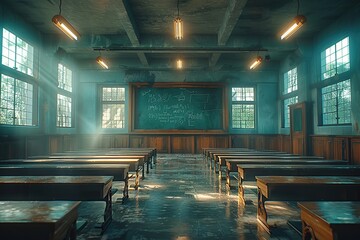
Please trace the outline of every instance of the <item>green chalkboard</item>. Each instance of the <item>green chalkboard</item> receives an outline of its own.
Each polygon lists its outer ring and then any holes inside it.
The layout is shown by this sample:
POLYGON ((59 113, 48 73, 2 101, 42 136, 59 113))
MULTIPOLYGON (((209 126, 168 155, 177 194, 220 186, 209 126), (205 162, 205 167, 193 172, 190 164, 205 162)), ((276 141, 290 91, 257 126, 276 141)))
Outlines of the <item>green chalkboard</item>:
POLYGON ((139 86, 134 88, 134 95, 133 102, 134 108, 133 112, 134 124, 134 129, 151 130, 219 130, 223 129, 223 86, 211 87, 205 87, 167 87, 139 86))

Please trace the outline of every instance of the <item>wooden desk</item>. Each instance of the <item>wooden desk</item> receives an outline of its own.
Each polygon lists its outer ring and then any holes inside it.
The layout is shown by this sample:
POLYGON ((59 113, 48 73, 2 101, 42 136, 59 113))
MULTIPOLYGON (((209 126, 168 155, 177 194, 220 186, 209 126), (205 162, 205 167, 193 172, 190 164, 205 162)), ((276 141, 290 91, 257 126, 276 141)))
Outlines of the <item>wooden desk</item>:
MULTIPOLYGON (((143 159, 135 158, 124 159, 112 158, 86 158, 86 156, 80 156, 78 159, 78 156, 74 156, 74 158, 70 158, 70 156, 66 156, 65 158, 59 157, 61 158, 55 158, 33 159, 20 159, 0 160, 0 166, 3 164, 10 164, 14 165, 21 164, 53 164, 51 165, 58 164, 91 164, 95 165, 102 164, 129 164, 129 171, 135 172, 135 189, 138 189, 139 183, 139 173, 140 169, 139 166, 139 162, 143 164, 143 159)), ((144 168, 141 169, 144 170, 144 168)), ((144 176, 144 171, 143 174, 144 176)), ((108 174, 103 174, 106 175, 108 174)))
POLYGON ((29 240, 38 240, 42 239, 47 240, 61 240, 68 239, 72 240, 76 239, 76 222, 78 215, 78 207, 81 202, 57 201, 43 201, 39 202, 27 201, 4 201, 0 203, 0 235, 2 240, 26 239, 29 240))
POLYGON ((280 152, 271 152, 273 153, 265 152, 249 152, 245 153, 235 153, 227 154, 229 153, 214 154, 214 167, 215 173, 218 168, 218 173, 221 174, 222 167, 226 166, 226 160, 229 159, 282 159, 315 159, 319 160, 324 158, 309 156, 301 156, 280 152))
MULTIPOLYGON (((321 164, 328 165, 345 165, 349 162, 340 160, 311 159, 293 158, 288 157, 286 158, 260 158, 238 159, 226 159, 226 167, 227 165, 226 174, 226 181, 227 187, 231 188, 231 176, 230 176, 232 172, 237 172, 238 170, 237 164, 254 164, 266 166, 269 165, 285 165, 289 164, 296 165, 317 165, 321 164)), ((270 174, 273 175, 275 174, 270 174)))
POLYGON ((303 240, 313 239, 316 240, 352 240, 359 239, 360 233, 360 202, 301 202, 297 204, 301 208, 302 234, 303 240))
POLYGON ((285 165, 276 164, 272 165, 266 164, 267 165, 259 164, 238 164, 238 193, 240 201, 245 204, 245 200, 243 182, 246 181, 256 181, 256 176, 360 176, 360 165, 309 165, 311 164, 303 165, 299 164, 297 165, 291 165, 293 164, 285 165))
POLYGON ((360 177, 352 177, 342 176, 338 177, 332 176, 260 176, 256 177, 258 190, 258 199, 257 218, 259 223, 270 233, 270 227, 267 222, 268 217, 265 205, 265 201, 318 201, 322 200, 331 201, 360 201, 360 177))
POLYGON ((64 153, 56 153, 52 155, 42 156, 32 156, 27 158, 30 159, 75 159, 73 158, 80 159, 133 159, 140 159, 139 165, 142 166, 142 178, 145 178, 145 163, 146 165, 146 171, 148 174, 150 170, 151 159, 149 155, 150 154, 138 154, 140 153, 132 154, 109 154, 109 152, 66 152, 64 153))
POLYGON ((111 191, 113 180, 113 176, 0 176, 0 201, 42 201, 63 200, 86 201, 105 201, 104 220, 102 226, 103 232, 112 220, 112 204, 111 191))
POLYGON ((14 165, 8 164, 0 164, 0 176, 63 176, 113 176, 114 180, 119 181, 124 181, 123 198, 124 202, 128 197, 128 178, 129 164, 51 164, 29 163, 27 164, 18 164, 14 165))

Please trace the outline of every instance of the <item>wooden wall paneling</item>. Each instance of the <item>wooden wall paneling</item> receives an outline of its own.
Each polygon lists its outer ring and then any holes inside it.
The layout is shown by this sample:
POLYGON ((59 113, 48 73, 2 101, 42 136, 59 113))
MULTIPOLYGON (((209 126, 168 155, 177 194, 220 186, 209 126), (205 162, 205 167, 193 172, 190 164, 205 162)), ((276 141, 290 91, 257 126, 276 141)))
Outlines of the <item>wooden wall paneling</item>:
POLYGON ((128 148, 129 146, 129 135, 125 134, 117 134, 112 137, 114 137, 114 141, 113 143, 115 148, 128 148))
POLYGON ((289 153, 291 152, 291 148, 290 135, 279 135, 279 142, 280 140, 279 147, 280 145, 279 151, 281 151, 289 153))
POLYGON ((345 160, 350 161, 349 152, 349 148, 350 146, 348 137, 334 137, 333 140, 333 148, 332 146, 333 154, 332 153, 333 157, 332 159, 339 160, 345 160))
POLYGON ((271 150, 280 151, 279 142, 279 136, 277 135, 264 135, 263 138, 263 144, 264 150, 271 150))
POLYGON ((129 138, 129 146, 132 148, 140 148, 145 147, 145 139, 144 141, 145 136, 137 135, 130 135, 129 138))
POLYGON ((49 144, 48 142, 49 150, 49 154, 60 152, 64 151, 63 150, 62 141, 59 140, 59 136, 57 135, 50 135, 49 138, 49 144))
POLYGON ((329 136, 311 136, 311 148, 312 150, 311 155, 322 157, 323 157, 327 159, 332 159, 334 158, 333 149, 333 137, 329 136))
POLYGON ((25 139, 25 150, 26 148, 25 158, 29 157, 30 156, 36 156, 47 155, 49 154, 49 150, 48 145, 49 139, 47 135, 38 135, 36 136, 27 136, 25 139))
POLYGON ((160 136, 153 135, 149 135, 151 136, 146 136, 145 141, 145 147, 147 147, 156 148, 158 153, 169 153, 170 149, 171 149, 169 143, 170 145, 169 140, 170 136, 166 135, 158 135, 160 136))
POLYGON ((77 138, 78 145, 78 149, 85 149, 98 148, 99 146, 99 135, 91 134, 86 134, 82 135, 78 135, 77 138))
POLYGON ((62 136, 63 144, 63 151, 69 151, 76 150, 77 148, 77 136, 74 134, 67 134, 62 136))
POLYGON ((351 152, 351 163, 356 165, 360 164, 360 138, 352 138, 351 141, 351 148, 350 146, 351 152))
POLYGON ((194 138, 196 137, 192 136, 182 135, 183 136, 177 135, 173 135, 175 136, 171 136, 171 153, 195 153, 195 143, 194 138))

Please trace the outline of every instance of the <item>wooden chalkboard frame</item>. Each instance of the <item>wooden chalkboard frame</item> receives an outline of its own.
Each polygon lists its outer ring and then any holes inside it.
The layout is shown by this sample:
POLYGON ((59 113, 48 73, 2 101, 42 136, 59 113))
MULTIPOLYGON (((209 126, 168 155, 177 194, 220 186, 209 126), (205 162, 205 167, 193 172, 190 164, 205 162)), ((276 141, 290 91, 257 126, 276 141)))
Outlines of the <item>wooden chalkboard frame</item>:
POLYGON ((164 133, 186 134, 186 133, 191 134, 197 133, 206 134, 206 133, 211 134, 217 133, 222 134, 227 132, 228 128, 228 117, 227 96, 225 85, 221 83, 210 83, 206 82, 202 83, 175 83, 168 82, 164 83, 156 83, 152 84, 146 83, 130 83, 129 89, 130 97, 130 101, 129 108, 130 112, 129 117, 129 128, 131 132, 138 133, 164 133), (136 94, 138 89, 143 87, 162 88, 217 88, 221 90, 222 94, 222 103, 221 103, 223 111, 222 112, 222 126, 217 129, 205 130, 195 130, 191 129, 187 130, 169 129, 139 129, 135 127, 136 107, 136 94))

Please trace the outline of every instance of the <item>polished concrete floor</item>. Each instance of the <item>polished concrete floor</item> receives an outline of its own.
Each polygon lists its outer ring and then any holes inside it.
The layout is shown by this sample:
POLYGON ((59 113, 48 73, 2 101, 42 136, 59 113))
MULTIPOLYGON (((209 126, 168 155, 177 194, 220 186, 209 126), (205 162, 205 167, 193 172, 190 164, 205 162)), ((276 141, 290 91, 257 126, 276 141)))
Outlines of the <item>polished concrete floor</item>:
POLYGON ((131 189, 129 199, 125 204, 121 204, 121 183, 115 183, 114 187, 120 190, 113 195, 113 220, 107 230, 102 235, 97 223, 102 221, 101 216, 104 209, 104 203, 82 202, 79 211, 79 219, 88 222, 78 232, 78 239, 100 239, 104 240, 121 239, 134 240, 167 239, 171 240, 214 239, 301 239, 300 235, 287 224, 288 220, 299 220, 299 211, 294 203, 289 204, 280 202, 268 203, 269 223, 276 227, 271 235, 258 226, 256 215, 256 188, 246 188, 246 196, 249 200, 245 206, 239 203, 236 189, 226 190, 225 181, 220 179, 210 168, 203 159, 202 155, 178 154, 158 154, 157 163, 140 183, 141 187, 137 190, 131 189))

